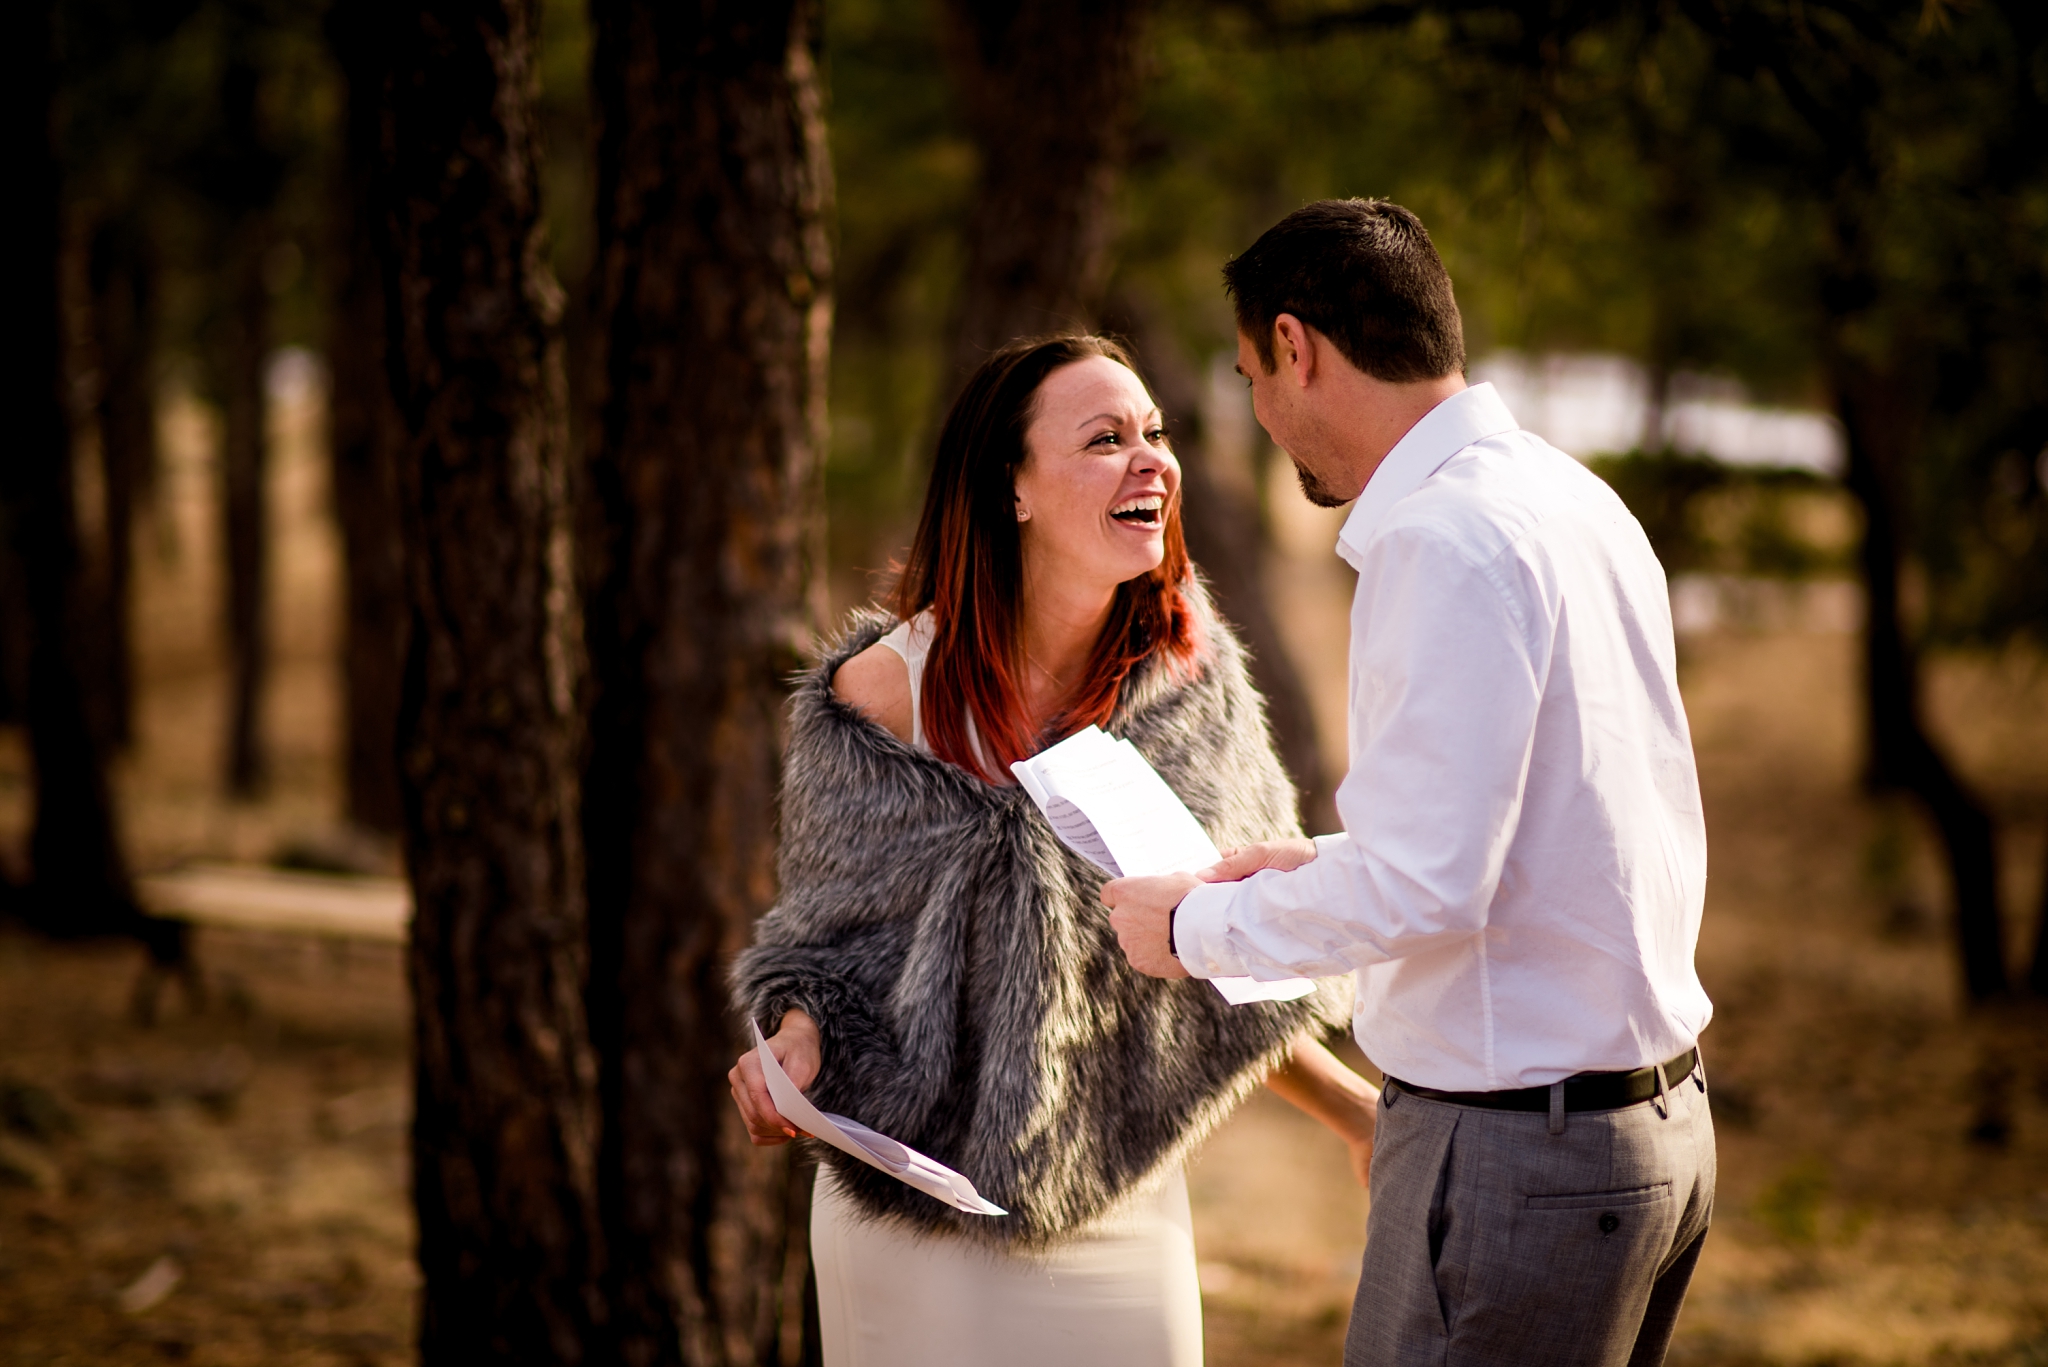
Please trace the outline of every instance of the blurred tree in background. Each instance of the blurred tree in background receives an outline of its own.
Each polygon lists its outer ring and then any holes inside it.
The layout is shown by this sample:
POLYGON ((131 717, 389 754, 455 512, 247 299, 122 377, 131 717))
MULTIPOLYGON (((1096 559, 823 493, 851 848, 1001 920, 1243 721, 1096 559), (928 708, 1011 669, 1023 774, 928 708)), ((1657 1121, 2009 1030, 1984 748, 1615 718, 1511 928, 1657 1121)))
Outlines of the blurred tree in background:
POLYGON ((1094 326, 1101 314, 1115 228, 1110 208, 1124 168, 1131 117, 1142 89, 1141 36, 1147 6, 1139 0, 945 0, 944 42, 956 103, 980 155, 966 229, 966 259, 954 326, 952 380, 964 379, 991 350, 1017 337, 1094 326))
POLYGON ((96 436, 105 495, 103 580, 115 734, 125 734, 128 579, 134 511, 154 491, 154 438, 145 420, 165 347, 191 360, 194 379, 221 410, 222 626, 233 667, 222 770, 232 792, 253 796, 266 774, 260 714, 269 654, 266 627, 267 370, 284 310, 302 335, 306 324, 305 264, 324 210, 318 190, 325 172, 334 89, 313 11, 263 0, 78 0, 59 9, 65 86, 61 130, 67 176, 68 234, 88 258, 89 348, 80 367, 96 395, 96 436))
POLYGON ((397 753, 397 724, 410 622, 405 600, 395 464, 403 435, 385 376, 385 320, 379 236, 371 196, 381 150, 382 37, 371 6, 338 3, 327 10, 325 37, 343 88, 338 134, 330 151, 328 222, 317 240, 324 251, 325 352, 328 365, 328 435, 333 504, 344 550, 341 649, 345 801, 348 818, 369 830, 395 833, 403 824, 397 753))
POLYGON ((8 373, 9 395, 17 419, 16 448, 0 466, 0 523, 5 533, 6 598, 20 621, 7 643, 27 657, 8 670, 18 718, 26 724, 35 789, 27 887, 11 900, 27 921, 58 934, 141 933, 163 959, 182 953, 182 936, 149 934, 137 907, 107 782, 110 738, 94 665, 100 665, 85 555, 80 543, 71 464, 71 412, 64 368, 66 327, 59 284, 64 219, 60 165, 53 140, 58 74, 53 64, 54 7, 39 3, 28 10, 24 34, 11 51, 6 94, 8 117, 24 153, 19 173, 23 247, 31 259, 9 275, 10 316, 23 329, 25 345, 8 373))

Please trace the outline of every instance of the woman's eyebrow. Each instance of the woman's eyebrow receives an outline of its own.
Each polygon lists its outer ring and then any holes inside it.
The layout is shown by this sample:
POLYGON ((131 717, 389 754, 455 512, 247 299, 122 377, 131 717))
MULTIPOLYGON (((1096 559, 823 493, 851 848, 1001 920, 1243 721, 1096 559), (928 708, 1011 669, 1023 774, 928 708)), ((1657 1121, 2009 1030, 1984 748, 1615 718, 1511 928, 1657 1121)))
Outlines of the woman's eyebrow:
MULTIPOLYGON (((1076 425, 1076 430, 1083 429, 1101 421, 1108 421, 1114 423, 1120 421, 1119 415, 1106 411, 1092 416, 1076 425)), ((1155 406, 1147 415, 1148 420, 1157 420, 1163 417, 1162 411, 1155 406)))

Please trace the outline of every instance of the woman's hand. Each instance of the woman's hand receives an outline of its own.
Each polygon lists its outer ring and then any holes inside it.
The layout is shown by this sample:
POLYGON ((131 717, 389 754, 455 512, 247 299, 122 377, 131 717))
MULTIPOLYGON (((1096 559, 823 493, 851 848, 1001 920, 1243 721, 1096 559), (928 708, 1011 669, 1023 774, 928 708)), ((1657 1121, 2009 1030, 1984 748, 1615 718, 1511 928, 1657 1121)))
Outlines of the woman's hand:
POLYGON ((1365 1137, 1346 1140, 1350 1161, 1355 1178, 1362 1189, 1370 1190, 1370 1177, 1374 1146, 1373 1136, 1369 1133, 1365 1137))
MULTIPOLYGON (((755 1146, 781 1145, 803 1133, 776 1111, 758 1056, 751 1049, 741 1056, 728 1075, 732 1095, 755 1146)), ((798 1090, 807 1090, 820 1071, 822 1062, 821 1036, 815 1021, 800 1009, 786 1012, 775 1035, 767 1038, 768 1047, 798 1090)))
POLYGON ((1361 1186, 1368 1188, 1380 1091, 1338 1058, 1306 1031, 1294 1040, 1288 1059, 1267 1078, 1266 1085, 1277 1094, 1330 1128, 1347 1146, 1353 1171, 1361 1186))
POLYGON ((1239 881, 1265 869, 1291 871, 1317 858, 1317 850, 1313 840, 1306 838, 1290 838, 1255 843, 1223 852, 1217 863, 1197 872, 1196 876, 1207 882, 1239 881))

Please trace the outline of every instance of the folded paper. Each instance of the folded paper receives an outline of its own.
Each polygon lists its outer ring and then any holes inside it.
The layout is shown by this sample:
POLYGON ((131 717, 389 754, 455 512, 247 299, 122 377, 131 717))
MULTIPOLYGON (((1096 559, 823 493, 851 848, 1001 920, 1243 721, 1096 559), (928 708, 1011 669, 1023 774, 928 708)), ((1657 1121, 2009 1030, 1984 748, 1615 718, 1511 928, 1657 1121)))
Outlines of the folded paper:
MULTIPOLYGON (((1090 726, 1034 756, 1010 766, 1063 842, 1115 878, 1198 871, 1219 861, 1220 853, 1197 819, 1134 745, 1090 726)), ((1209 980, 1233 1006, 1255 1001, 1292 1001, 1313 991, 1314 982, 1297 977, 1264 983, 1245 976, 1209 980)))
POLYGON ((799 1129, 966 1213, 1003 1216, 1009 1212, 983 1199, 969 1178, 889 1137, 849 1119, 817 1110, 791 1081, 763 1037, 757 1024, 749 1021, 757 1053, 771 1097, 781 1115, 799 1129))

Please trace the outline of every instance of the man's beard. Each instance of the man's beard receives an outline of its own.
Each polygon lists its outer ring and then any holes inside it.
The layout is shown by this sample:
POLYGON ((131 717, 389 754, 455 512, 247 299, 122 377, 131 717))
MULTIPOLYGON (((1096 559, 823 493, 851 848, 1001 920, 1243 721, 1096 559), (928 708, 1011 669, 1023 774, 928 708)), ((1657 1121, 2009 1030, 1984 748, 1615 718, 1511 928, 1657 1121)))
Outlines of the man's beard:
POLYGON ((1311 504, 1325 508, 1340 507, 1351 501, 1350 497, 1337 494, 1325 485, 1290 454, 1290 461, 1294 466, 1302 493, 1311 504))

